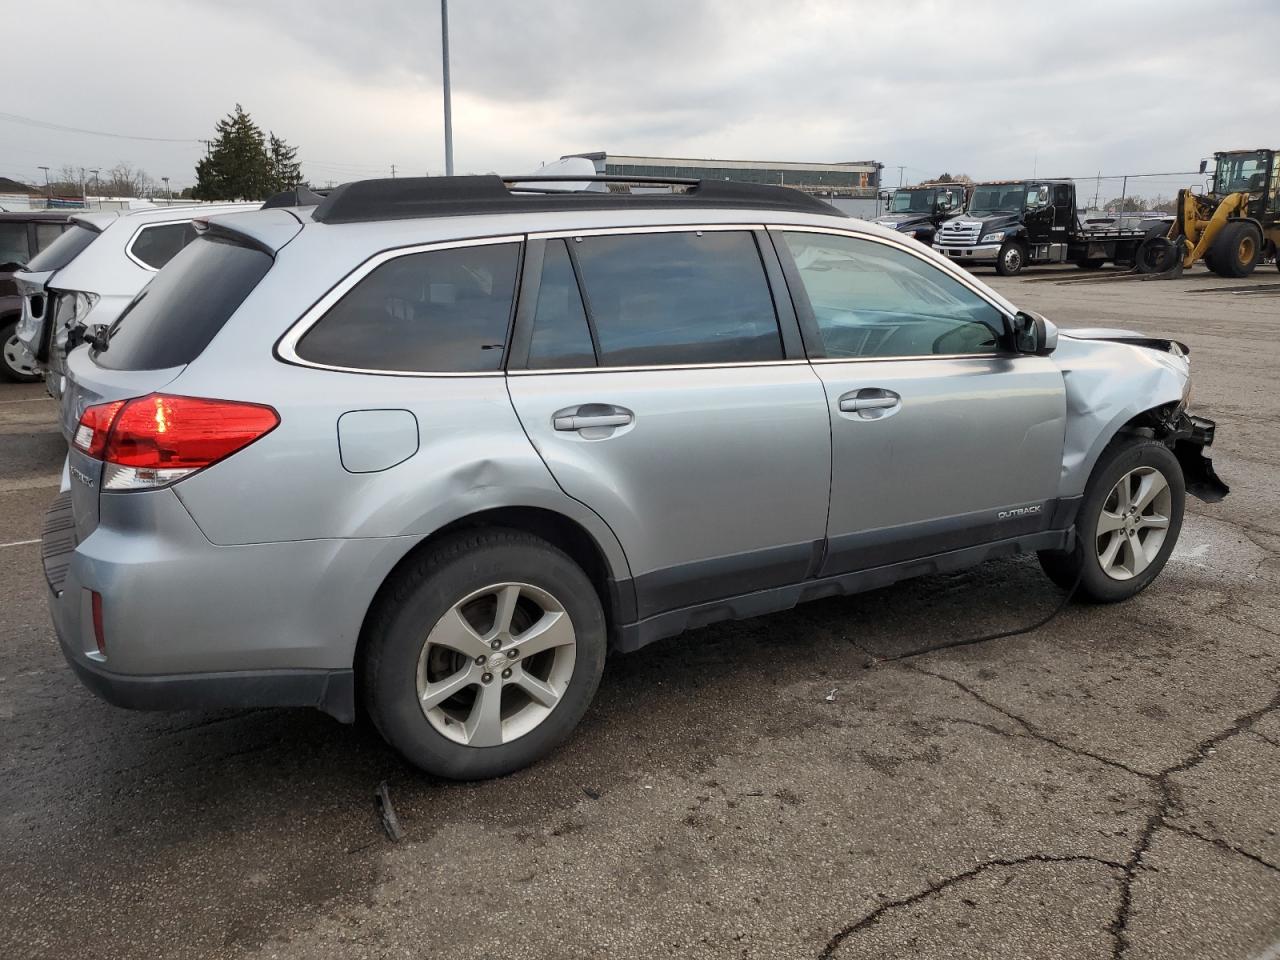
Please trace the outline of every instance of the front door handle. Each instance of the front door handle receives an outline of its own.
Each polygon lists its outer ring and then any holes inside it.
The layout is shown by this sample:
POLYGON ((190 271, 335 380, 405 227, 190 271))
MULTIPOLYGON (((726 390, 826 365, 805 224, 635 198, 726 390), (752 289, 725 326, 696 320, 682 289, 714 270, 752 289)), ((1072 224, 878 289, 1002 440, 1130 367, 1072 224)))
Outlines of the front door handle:
POLYGON ((591 428, 614 428, 630 425, 635 417, 629 410, 615 406, 600 404, 588 404, 575 408, 559 411, 553 417, 553 428, 557 431, 571 432, 591 428))
POLYGON ((876 419, 891 415, 901 407, 901 396, 895 392, 881 388, 862 388, 839 397, 838 408, 842 413, 856 413, 860 419, 876 419))

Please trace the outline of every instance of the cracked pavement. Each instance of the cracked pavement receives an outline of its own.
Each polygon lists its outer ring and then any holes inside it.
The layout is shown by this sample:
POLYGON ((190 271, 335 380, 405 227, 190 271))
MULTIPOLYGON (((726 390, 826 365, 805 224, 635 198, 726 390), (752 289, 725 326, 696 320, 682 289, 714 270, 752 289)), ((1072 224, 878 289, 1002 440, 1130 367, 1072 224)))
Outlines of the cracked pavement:
POLYGON ((993 282, 1015 301, 1069 327, 1102 324, 1171 333, 1192 346, 1196 411, 1219 421, 1214 460, 1233 493, 1213 507, 1191 500, 1177 553, 1154 586, 1130 603, 1108 607, 1071 606, 1035 632, 886 663, 907 651, 1036 622, 1062 598, 1030 559, 1013 559, 741 623, 721 624, 610 661, 596 704, 569 745, 531 770, 483 785, 435 783, 409 770, 366 729, 343 727, 309 710, 150 715, 115 710, 82 691, 57 653, 45 608, 36 537, 62 461, 51 404, 37 387, 0 386, 0 544, 0 634, 0 956, 22 958, 702 957, 1175 958, 1254 960, 1280 943, 1280 406, 1276 393, 1280 297, 1190 292, 1230 285, 1195 270, 1180 282, 1055 285, 1053 269, 993 282), (385 779, 405 834, 400 844, 386 839, 373 797, 385 779))

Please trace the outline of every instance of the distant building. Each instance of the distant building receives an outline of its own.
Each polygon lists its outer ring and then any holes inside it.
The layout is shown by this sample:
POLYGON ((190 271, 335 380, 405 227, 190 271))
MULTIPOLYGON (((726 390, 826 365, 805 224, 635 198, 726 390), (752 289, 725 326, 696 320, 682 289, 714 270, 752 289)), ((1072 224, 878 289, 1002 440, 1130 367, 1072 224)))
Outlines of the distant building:
POLYGON ((605 151, 565 155, 590 159, 600 174, 624 176, 669 177, 728 180, 782 185, 820 196, 838 198, 876 198, 879 186, 879 174, 882 164, 875 162, 816 163, 769 161, 725 160, 609 155, 605 151))

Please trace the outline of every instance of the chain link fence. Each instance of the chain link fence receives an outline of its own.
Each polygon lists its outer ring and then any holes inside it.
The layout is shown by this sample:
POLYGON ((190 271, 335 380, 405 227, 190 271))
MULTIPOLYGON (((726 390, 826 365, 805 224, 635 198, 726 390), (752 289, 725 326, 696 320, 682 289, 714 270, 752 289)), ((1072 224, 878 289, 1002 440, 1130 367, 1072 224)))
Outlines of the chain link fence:
POLYGON ((1179 190, 1191 186, 1206 187, 1207 175, 1193 171, 1165 173, 1117 175, 1099 175, 1075 178, 1078 210, 1090 212, 1121 213, 1173 213, 1179 190))

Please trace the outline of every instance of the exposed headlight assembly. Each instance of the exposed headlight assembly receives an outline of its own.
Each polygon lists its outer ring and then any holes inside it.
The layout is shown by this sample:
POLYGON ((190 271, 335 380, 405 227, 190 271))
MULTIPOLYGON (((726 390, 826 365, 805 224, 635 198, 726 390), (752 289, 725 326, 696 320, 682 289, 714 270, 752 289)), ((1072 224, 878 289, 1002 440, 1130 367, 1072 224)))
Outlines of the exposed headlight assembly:
POLYGON ((1005 236, 1005 231, 996 231, 982 235, 981 242, 998 242, 1003 240, 1005 236))

